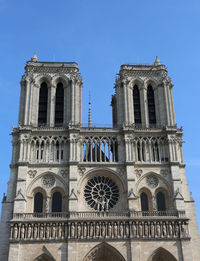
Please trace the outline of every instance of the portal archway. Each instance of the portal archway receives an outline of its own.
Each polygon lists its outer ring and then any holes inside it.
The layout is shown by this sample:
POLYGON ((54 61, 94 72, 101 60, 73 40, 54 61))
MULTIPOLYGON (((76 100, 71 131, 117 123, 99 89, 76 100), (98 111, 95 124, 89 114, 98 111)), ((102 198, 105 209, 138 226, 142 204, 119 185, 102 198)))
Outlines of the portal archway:
POLYGON ((124 257, 113 247, 109 245, 106 243, 101 243, 93 248, 86 256, 83 261, 125 261, 124 257))
POLYGON ((152 254, 148 260, 149 261, 177 261, 177 259, 168 251, 163 248, 159 247, 161 248, 156 249, 152 254))

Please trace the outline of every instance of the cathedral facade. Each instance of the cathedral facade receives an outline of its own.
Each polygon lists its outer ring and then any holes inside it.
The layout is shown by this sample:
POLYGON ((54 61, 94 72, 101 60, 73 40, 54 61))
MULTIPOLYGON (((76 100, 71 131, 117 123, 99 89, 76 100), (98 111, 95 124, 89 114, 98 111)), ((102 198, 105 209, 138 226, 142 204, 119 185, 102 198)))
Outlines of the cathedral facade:
POLYGON ((5 261, 143 261, 200 261, 200 242, 193 198, 189 192, 185 174, 185 166, 182 153, 182 129, 177 128, 175 117, 172 90, 173 85, 166 68, 158 59, 151 65, 139 65, 122 64, 115 82, 115 92, 111 100, 113 120, 113 128, 93 126, 89 115, 88 126, 82 124, 82 82, 77 63, 59 62, 39 62, 35 54, 32 59, 26 63, 25 73, 22 77, 18 126, 12 130, 12 158, 7 193, 2 200, 2 213, 0 227, 0 260, 5 261))

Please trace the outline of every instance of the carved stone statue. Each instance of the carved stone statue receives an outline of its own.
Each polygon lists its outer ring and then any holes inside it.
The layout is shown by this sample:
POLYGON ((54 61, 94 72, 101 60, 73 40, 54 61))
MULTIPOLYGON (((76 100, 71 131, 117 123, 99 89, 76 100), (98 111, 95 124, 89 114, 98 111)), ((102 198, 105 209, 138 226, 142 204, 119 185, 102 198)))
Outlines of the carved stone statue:
POLYGON ((169 236, 172 236, 173 234, 173 230, 172 223, 170 221, 168 226, 169 232, 169 236))
POLYGON ((165 238, 167 236, 167 232, 166 223, 164 221, 162 228, 162 234, 165 238))
POLYGON ((21 227, 21 239, 24 239, 25 237, 25 226, 23 224, 21 227))
POLYGON ((46 226, 46 238, 49 239, 50 237, 50 228, 48 223, 46 226))
POLYGON ((123 223, 121 221, 119 228, 120 237, 122 238, 124 236, 124 232, 123 223))
POLYGON ((90 223, 90 237, 93 238, 94 234, 94 227, 93 223, 90 223))
POLYGON ((44 229, 43 224, 41 224, 40 229, 40 238, 43 238, 44 236, 44 229))
POLYGON ((83 228, 83 234, 84 238, 86 238, 88 234, 87 227, 87 223, 84 223, 83 228))
POLYGON ((105 237, 106 235, 106 227, 104 221, 101 226, 101 233, 102 237, 105 237))
POLYGON ((55 222, 52 227, 52 238, 56 238, 56 229, 55 222))
POLYGON ((137 226, 135 222, 133 222, 132 225, 132 233, 133 237, 136 237, 137 235, 137 226))
POLYGON ((81 238, 82 234, 82 233, 81 229, 82 231, 81 224, 79 222, 77 225, 77 237, 80 238, 81 238))
POLYGON ((148 225, 145 221, 144 226, 144 236, 147 237, 148 235, 148 225))
POLYGON ((178 237, 179 235, 179 227, 178 223, 175 223, 174 230, 175 236, 178 237))
POLYGON ((116 221, 114 224, 113 233, 114 237, 117 237, 118 235, 118 229, 116 221))
POLYGON ((112 237, 112 226, 110 222, 108 224, 108 236, 111 237, 112 237))
POLYGON ((38 234, 38 229, 37 224, 35 224, 34 229, 34 239, 36 239, 38 234))
POLYGON ((30 239, 32 235, 32 229, 31 224, 28 224, 27 238, 30 239))
POLYGON ((127 238, 131 235, 128 234, 130 233, 129 228, 129 223, 127 222, 125 226, 126 230, 126 236, 127 238))
POLYGON ((16 239, 18 238, 18 227, 15 223, 14 227, 13 238, 16 239))
POLYGON ((138 227, 138 233, 141 238, 143 235, 143 227, 141 222, 139 222, 138 227))
POLYGON ((95 230, 96 234, 95 232, 97 238, 98 236, 99 238, 100 233, 100 229, 98 221, 96 224, 96 232, 95 230))
POLYGON ((71 225, 71 238, 74 238, 75 236, 75 226, 73 222, 71 225))
POLYGON ((157 222, 156 227, 156 236, 159 237, 161 236, 161 231, 160 224, 161 223, 157 222))
POLYGON ((151 237, 155 237, 154 223, 152 221, 150 225, 150 229, 151 233, 150 231, 151 237))

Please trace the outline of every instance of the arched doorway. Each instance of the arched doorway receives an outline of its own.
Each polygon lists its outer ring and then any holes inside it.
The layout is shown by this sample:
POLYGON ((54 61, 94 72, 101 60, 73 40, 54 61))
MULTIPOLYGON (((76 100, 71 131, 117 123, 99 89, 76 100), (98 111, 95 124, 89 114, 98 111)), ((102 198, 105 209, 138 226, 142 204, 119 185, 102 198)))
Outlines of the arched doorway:
POLYGON ((86 256, 83 261, 125 261, 125 260, 121 254, 115 248, 111 246, 106 243, 101 243, 93 248, 86 256))
POLYGON ((149 261, 177 261, 177 259, 168 251, 163 248, 159 248, 155 250, 152 254, 148 260, 149 261))

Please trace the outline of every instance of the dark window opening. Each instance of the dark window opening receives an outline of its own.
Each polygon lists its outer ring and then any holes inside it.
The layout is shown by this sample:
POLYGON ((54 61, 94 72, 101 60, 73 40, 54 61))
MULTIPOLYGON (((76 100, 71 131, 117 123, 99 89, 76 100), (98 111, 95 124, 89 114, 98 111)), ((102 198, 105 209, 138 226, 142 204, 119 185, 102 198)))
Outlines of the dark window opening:
POLYGON ((61 125, 63 124, 64 112, 64 90, 63 85, 62 83, 58 83, 57 86, 56 91, 56 95, 55 112, 55 125, 61 125))
POLYGON ((156 200, 157 198, 157 210, 160 211, 166 211, 166 208, 165 197, 164 193, 160 192, 158 192, 157 195, 156 200))
POLYGON ((146 193, 144 192, 142 192, 140 196, 141 204, 141 210, 144 211, 149 211, 148 201, 148 197, 146 193))
POLYGON ((47 112, 48 96, 48 90, 47 85, 44 81, 41 85, 40 89, 39 100, 39 106, 38 121, 38 125, 43 125, 47 124, 47 112))
POLYGON ((141 124, 141 115, 140 100, 140 95, 139 90, 137 85, 135 85, 133 90, 133 94, 134 110, 134 116, 135 124, 141 124))
POLYGON ((39 213, 43 212, 43 197, 42 193, 39 192, 35 194, 34 199, 34 211, 35 213, 39 213))
POLYGON ((54 194, 53 192, 52 203, 52 212, 62 212, 62 196, 60 192, 55 192, 54 194))
POLYGON ((154 93, 153 89, 151 85, 149 85, 147 91, 148 108, 149 122, 149 124, 156 124, 156 117, 155 106, 154 93))

